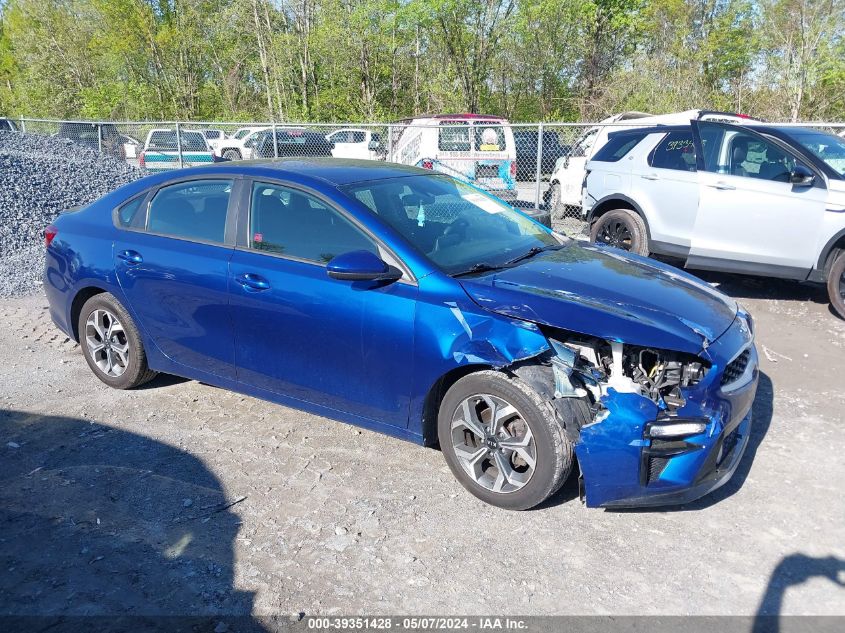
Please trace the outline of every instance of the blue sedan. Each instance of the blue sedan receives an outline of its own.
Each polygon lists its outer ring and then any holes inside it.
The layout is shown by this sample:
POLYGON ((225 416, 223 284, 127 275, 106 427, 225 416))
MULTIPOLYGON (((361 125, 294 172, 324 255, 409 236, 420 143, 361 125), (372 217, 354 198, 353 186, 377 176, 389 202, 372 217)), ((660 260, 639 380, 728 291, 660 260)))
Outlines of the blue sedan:
POLYGON ((585 245, 554 232, 472 186, 426 170, 384 163, 325 158, 223 164, 154 175, 126 185, 84 208, 63 214, 46 231, 45 289, 55 325, 79 343, 92 372, 111 387, 128 390, 164 371, 440 448, 451 471, 468 491, 492 505, 527 510, 559 490, 578 460, 587 506, 636 506, 685 503, 718 487, 733 474, 747 444, 758 374, 751 319, 733 300, 675 268, 606 247, 585 245))

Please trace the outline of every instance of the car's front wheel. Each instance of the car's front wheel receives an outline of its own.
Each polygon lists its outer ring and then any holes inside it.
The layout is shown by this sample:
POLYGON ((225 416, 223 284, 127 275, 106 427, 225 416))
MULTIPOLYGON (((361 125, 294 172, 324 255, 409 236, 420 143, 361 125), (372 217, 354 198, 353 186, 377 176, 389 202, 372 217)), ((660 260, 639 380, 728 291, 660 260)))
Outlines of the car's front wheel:
POLYGON ((627 209, 616 209, 603 214, 592 224, 590 236, 591 242, 609 245, 618 248, 643 256, 648 256, 649 252, 647 231, 643 219, 634 211, 627 209))
POLYGON ((842 250, 833 262, 828 279, 827 287, 830 300, 833 307, 840 317, 845 318, 845 250, 842 250))
POLYGON ((240 151, 233 149, 226 149, 223 154, 223 158, 232 161, 238 160, 242 159, 240 151))
POLYGON ((447 392, 441 404, 438 419, 438 436, 441 449, 452 473, 469 492, 487 503, 507 509, 524 510, 540 504, 559 489, 571 471, 573 460, 572 445, 548 404, 526 384, 497 371, 480 371, 460 379, 447 392))
POLYGON ((110 386, 119 389, 129 389, 144 384, 156 376, 157 372, 149 369, 140 335, 134 322, 119 301, 111 293, 102 293, 92 297, 83 305, 78 322, 79 341, 88 365, 99 379, 110 386))

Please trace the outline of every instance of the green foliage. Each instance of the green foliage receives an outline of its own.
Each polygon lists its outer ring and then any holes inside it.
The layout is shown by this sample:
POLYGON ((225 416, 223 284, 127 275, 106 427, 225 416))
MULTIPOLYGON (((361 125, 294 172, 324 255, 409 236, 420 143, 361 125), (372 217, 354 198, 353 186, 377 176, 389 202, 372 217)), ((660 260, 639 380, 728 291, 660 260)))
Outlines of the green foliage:
POLYGON ((0 114, 69 118, 246 120, 257 119, 332 121, 389 120, 427 111, 480 111, 502 114, 515 121, 596 119, 623 110, 660 112, 702 107, 741 111, 771 119, 845 119, 845 0, 299 0, 281 3, 276 0, 8 0, 0 3, 0 114))

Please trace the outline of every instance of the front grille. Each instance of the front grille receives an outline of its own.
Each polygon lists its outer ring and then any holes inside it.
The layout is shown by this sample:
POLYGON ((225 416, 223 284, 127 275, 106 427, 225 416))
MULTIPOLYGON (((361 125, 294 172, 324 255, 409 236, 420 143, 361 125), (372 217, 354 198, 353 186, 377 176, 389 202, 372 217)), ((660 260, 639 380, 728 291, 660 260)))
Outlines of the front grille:
POLYGON ((751 354, 750 349, 746 349, 736 358, 728 364, 723 373, 721 380, 721 386, 729 385, 739 379, 745 371, 749 363, 751 354))

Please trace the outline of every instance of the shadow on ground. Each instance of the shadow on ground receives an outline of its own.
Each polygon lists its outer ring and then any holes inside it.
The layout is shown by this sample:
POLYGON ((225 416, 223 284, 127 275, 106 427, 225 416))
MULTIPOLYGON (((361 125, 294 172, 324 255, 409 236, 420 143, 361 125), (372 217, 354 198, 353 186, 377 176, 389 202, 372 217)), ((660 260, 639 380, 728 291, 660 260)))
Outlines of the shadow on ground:
POLYGON ((237 630, 262 630, 259 624, 248 619, 252 607, 253 595, 233 589, 233 543, 241 523, 219 481, 198 459, 181 450, 138 435, 78 419, 35 415, 13 410, 0 410, 0 570, 0 620, 10 624, 8 616, 40 616, 20 619, 14 629, 89 630, 93 620, 80 616, 109 616, 107 622, 96 625, 97 630, 111 630, 117 616, 129 623, 126 630, 174 630, 182 628, 176 620, 162 621, 152 615, 207 616, 206 626, 225 628, 228 616, 238 621, 237 630))
MULTIPOLYGON (((783 609, 783 603, 786 592, 790 587, 802 584, 815 577, 825 578, 845 589, 845 561, 833 556, 815 557, 796 553, 783 558, 773 571, 770 578, 756 614, 752 633, 778 633, 781 629, 781 619, 779 615, 783 609)), ((840 623, 831 618, 821 618, 823 624, 832 626, 840 623)), ((793 629, 795 627, 783 627, 793 629)), ((811 622, 809 624, 820 624, 811 622)))

